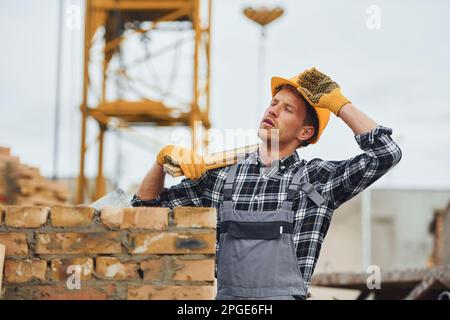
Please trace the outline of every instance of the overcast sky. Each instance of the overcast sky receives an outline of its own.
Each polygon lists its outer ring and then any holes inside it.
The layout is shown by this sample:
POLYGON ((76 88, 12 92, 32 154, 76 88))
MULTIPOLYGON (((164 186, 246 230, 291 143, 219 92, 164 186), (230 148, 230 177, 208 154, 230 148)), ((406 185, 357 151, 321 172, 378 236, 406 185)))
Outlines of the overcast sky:
MULTIPOLYGON (((211 118, 213 127, 219 129, 251 129, 257 126, 265 105, 257 105, 259 85, 257 60, 259 39, 259 28, 242 15, 244 6, 257 4, 278 5, 285 9, 285 15, 269 27, 266 41, 265 90, 260 93, 265 104, 270 100, 269 85, 271 75, 290 77, 313 65, 328 74, 340 84, 344 93, 355 105, 382 125, 393 128, 394 138, 402 148, 403 158, 399 165, 374 185, 378 187, 407 188, 450 189, 450 105, 448 97, 450 85, 450 45, 448 39, 450 2, 409 0, 397 1, 324 1, 309 1, 289 0, 267 1, 215 0, 213 9, 212 50, 212 95, 211 118), (379 29, 373 23, 373 8, 381 11, 379 29)), ((52 161, 57 41, 58 0, 0 0, 0 37, 2 41, 0 56, 0 145, 7 145, 25 163, 40 167, 43 174, 52 175, 52 161)), ((64 23, 63 62, 61 89, 61 129, 58 174, 64 177, 78 175, 80 132, 80 117, 79 106, 81 99, 83 29, 69 28, 64 23)), ((138 183, 151 165, 158 149, 170 141, 169 130, 149 131, 155 140, 143 149, 127 134, 120 139, 114 134, 107 134, 105 170, 106 176, 113 177, 120 171, 119 186, 127 189, 134 183, 138 183), (121 156, 120 168, 116 167, 119 147, 121 156)), ((300 150, 300 156, 306 159, 319 158, 331 160, 347 159, 362 152, 357 145, 352 132, 341 120, 333 116, 319 143, 300 150)), ((91 154, 88 163, 88 172, 91 176, 95 171, 95 153, 91 154)), ((64 7, 79 6, 83 12, 83 0, 67 0, 64 7)), ((96 125, 90 124, 90 141, 95 138, 96 125)), ((218 151, 222 145, 211 145, 212 150, 218 151)))

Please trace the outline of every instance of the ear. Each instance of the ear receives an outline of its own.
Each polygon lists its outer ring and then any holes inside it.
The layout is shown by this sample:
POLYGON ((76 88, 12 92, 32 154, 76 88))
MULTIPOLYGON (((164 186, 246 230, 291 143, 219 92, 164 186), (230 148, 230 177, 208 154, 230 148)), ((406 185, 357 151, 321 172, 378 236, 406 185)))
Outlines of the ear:
POLYGON ((314 134, 314 127, 312 126, 302 126, 302 127, 297 134, 296 137, 299 141, 306 141, 311 138, 314 134))

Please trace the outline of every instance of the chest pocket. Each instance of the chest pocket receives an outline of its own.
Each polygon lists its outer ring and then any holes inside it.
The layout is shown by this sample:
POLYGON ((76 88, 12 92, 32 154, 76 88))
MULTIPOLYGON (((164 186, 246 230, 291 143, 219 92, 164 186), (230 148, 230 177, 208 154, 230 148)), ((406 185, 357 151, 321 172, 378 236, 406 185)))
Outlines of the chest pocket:
POLYGON ((291 224, 285 221, 254 222, 242 221, 224 221, 221 226, 221 232, 227 232, 228 236, 239 239, 260 239, 265 240, 278 239, 282 233, 292 233, 293 228, 291 224))

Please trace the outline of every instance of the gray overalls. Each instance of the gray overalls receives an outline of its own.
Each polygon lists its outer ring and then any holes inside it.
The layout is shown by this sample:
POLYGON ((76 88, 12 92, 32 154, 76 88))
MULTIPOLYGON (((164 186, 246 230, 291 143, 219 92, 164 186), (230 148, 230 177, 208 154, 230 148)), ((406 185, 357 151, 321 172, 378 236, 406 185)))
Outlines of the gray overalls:
POLYGON ((293 240, 294 214, 292 210, 294 196, 299 190, 303 190, 318 206, 325 200, 308 181, 300 183, 305 168, 300 169, 294 176, 288 189, 287 197, 283 203, 281 209, 273 211, 241 211, 233 209, 232 198, 233 185, 235 180, 238 164, 234 164, 229 170, 224 187, 224 201, 219 213, 221 219, 217 260, 217 300, 228 299, 263 299, 274 300, 283 299, 294 300, 296 295, 301 299, 306 296, 306 287, 298 264, 293 240))

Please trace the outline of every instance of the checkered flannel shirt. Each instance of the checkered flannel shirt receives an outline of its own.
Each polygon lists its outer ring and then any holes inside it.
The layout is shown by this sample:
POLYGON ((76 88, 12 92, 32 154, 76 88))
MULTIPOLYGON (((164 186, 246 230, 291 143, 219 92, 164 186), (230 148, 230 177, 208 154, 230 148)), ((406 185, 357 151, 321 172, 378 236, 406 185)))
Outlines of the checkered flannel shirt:
MULTIPOLYGON (((258 156, 256 161, 249 161, 248 154, 237 171, 232 200, 235 210, 259 211, 280 209, 283 202, 287 196, 287 189, 295 173, 306 167, 308 180, 326 200, 319 207, 300 190, 294 198, 293 204, 294 216, 294 228, 293 237, 298 263, 307 287, 309 283, 319 256, 322 244, 329 227, 333 212, 342 204, 358 194, 385 174, 399 162, 402 156, 401 148, 391 139, 392 129, 380 125, 371 131, 355 136, 358 145, 364 152, 347 160, 335 161, 329 161, 316 158, 309 161, 300 158, 297 152, 280 160, 277 166, 271 166, 272 170, 263 172, 261 163, 258 156)), ((141 200, 135 195, 132 200, 132 206, 160 206, 165 207, 192 206, 221 208, 223 200, 223 187, 230 167, 226 167, 208 171, 196 180, 185 179, 180 183, 164 190, 159 197, 148 201, 141 200)), ((220 221, 218 216, 218 228, 220 228, 220 221)))

